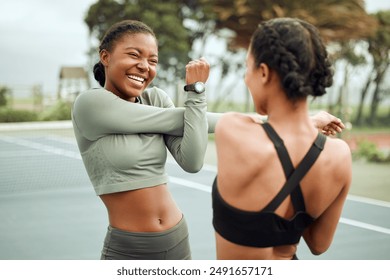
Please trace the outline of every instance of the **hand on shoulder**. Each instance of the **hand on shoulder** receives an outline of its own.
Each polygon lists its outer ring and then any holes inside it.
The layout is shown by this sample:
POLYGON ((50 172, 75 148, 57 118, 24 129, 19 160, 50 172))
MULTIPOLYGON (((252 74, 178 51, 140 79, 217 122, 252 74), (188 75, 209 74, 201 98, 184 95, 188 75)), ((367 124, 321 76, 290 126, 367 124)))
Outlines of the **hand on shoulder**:
POLYGON ((323 134, 328 135, 336 135, 336 133, 341 133, 345 127, 343 123, 340 119, 325 111, 321 111, 319 112, 313 116, 311 118, 316 128, 322 131, 323 134))

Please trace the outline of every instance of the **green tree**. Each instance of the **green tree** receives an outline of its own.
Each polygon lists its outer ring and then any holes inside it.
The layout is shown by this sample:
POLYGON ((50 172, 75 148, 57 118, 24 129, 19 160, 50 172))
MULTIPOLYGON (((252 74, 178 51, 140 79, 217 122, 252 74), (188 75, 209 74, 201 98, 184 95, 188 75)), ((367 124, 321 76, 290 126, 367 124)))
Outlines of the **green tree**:
POLYGON ((377 110, 380 102, 388 93, 388 89, 384 88, 385 82, 385 76, 390 64, 390 11, 381 11, 371 16, 378 21, 378 26, 375 33, 370 36, 366 39, 367 43, 367 49, 371 57, 372 63, 372 71, 369 72, 364 86, 361 91, 355 122, 358 125, 362 125, 366 121, 370 124, 375 123, 377 118, 377 110), (363 114, 364 104, 369 92, 372 85, 374 89, 370 106, 370 112, 367 120, 364 119, 363 114))
POLYGON ((8 103, 8 97, 11 92, 9 88, 2 86, 0 88, 0 107, 5 107, 8 103))
POLYGON ((335 62, 342 62, 344 66, 343 68, 344 72, 344 77, 343 82, 339 90, 338 97, 335 104, 329 104, 329 111, 341 117, 346 122, 350 122, 349 97, 350 94, 348 90, 350 75, 356 70, 358 66, 364 65, 368 64, 365 55, 357 52, 357 46, 363 44, 362 40, 351 40, 348 41, 337 43, 332 44, 334 49, 332 57, 335 62))
POLYGON ((368 122, 371 124, 375 123, 377 116, 377 112, 379 104, 383 99, 384 95, 387 91, 382 88, 385 80, 385 75, 389 67, 390 63, 390 10, 386 11, 381 11, 374 15, 378 21, 379 26, 375 34, 368 39, 369 47, 368 49, 371 55, 372 55, 374 68, 373 67, 374 76, 372 80, 375 84, 370 107, 370 112, 368 122))
POLYGON ((206 3, 212 6, 217 18, 216 25, 217 29, 227 28, 237 33, 232 42, 232 47, 241 47, 246 48, 249 43, 251 35, 257 26, 261 21, 277 17, 297 17, 316 25, 325 41, 330 41, 337 42, 363 38, 367 37, 375 31, 376 21, 366 13, 363 0, 302 0, 298 1, 278 0, 265 0, 261 1, 255 0, 198 0, 202 3, 206 3))
MULTIPOLYGON (((355 46, 363 40, 375 32, 377 25, 377 21, 366 13, 364 6, 364 1, 358 0, 345 0, 341 1, 331 0, 302 0, 298 1, 276 0, 265 0, 261 1, 253 0, 199 0, 201 2, 211 6, 216 15, 216 22, 215 26, 216 30, 229 29, 235 33, 230 43, 230 49, 235 50, 241 48, 247 48, 252 34, 259 22, 277 17, 297 17, 308 21, 315 25, 319 30, 322 36, 327 43, 335 46, 332 53, 334 60, 343 60, 346 64, 344 69, 345 73, 345 85, 340 88, 337 109, 341 112, 345 104, 343 102, 346 98, 349 75, 357 65, 363 65, 365 59, 360 55, 356 54, 355 46)), ((233 69, 238 67, 228 66, 233 69)), ((247 104, 246 108, 250 108, 247 104)))

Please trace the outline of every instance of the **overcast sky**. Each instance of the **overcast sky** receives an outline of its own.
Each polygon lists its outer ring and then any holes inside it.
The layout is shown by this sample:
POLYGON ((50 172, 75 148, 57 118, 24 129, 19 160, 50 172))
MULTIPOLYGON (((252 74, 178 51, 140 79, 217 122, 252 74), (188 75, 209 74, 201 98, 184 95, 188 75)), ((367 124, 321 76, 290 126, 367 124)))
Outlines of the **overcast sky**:
MULTIPOLYGON (((45 94, 55 94, 57 89, 59 70, 61 66, 83 66, 87 65, 88 35, 88 29, 83 20, 88 8, 98 0, 0 0, 0 33, 1 37, 0 50, 0 84, 12 87, 27 87, 37 84, 42 85, 45 94)), ((390 1, 378 0, 366 0, 367 11, 372 12, 382 9, 390 9, 390 1)))

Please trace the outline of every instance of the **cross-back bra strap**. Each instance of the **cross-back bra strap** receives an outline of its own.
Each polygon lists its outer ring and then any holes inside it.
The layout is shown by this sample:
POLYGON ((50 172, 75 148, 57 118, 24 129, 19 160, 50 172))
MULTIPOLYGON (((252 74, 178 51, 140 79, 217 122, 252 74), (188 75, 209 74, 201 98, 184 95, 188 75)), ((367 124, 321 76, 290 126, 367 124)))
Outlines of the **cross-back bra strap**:
POLYGON ((270 203, 274 205, 280 205, 284 200, 299 184, 301 180, 312 166, 317 159, 320 153, 322 152, 326 138, 323 134, 319 133, 315 141, 303 159, 284 185, 281 190, 270 203))
POLYGON ((283 141, 269 123, 263 123, 262 125, 269 138, 270 138, 274 145, 283 168, 286 178, 288 178, 292 172, 293 172, 294 168, 286 148, 283 141))
MULTIPOLYGON (((270 138, 274 145, 283 168, 286 179, 287 180, 295 169, 294 168, 291 160, 283 141, 269 123, 263 123, 262 125, 269 138, 270 138)), ((305 206, 303 196, 299 185, 291 194, 291 198, 293 206, 296 211, 305 211, 305 206)), ((277 205, 271 201, 262 211, 273 211, 280 205, 277 205)))

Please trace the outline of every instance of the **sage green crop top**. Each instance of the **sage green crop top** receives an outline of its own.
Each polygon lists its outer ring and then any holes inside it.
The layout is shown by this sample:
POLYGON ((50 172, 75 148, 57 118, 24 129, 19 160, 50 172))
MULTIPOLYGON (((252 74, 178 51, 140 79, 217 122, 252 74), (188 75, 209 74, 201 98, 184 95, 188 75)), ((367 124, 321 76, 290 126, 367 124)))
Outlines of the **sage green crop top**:
POLYGON ((165 171, 165 166, 167 155, 166 147, 180 166, 186 171, 193 173, 199 171, 202 167, 208 140, 208 133, 213 133, 220 114, 207 112, 207 107, 205 95, 188 92, 184 107, 176 108, 167 94, 156 86, 143 91, 138 103, 134 103, 125 101, 103 88, 89 90, 82 93, 75 100, 72 110, 72 119, 75 135, 84 165, 97 195, 126 191, 149 187, 167 183, 168 177, 165 171))

